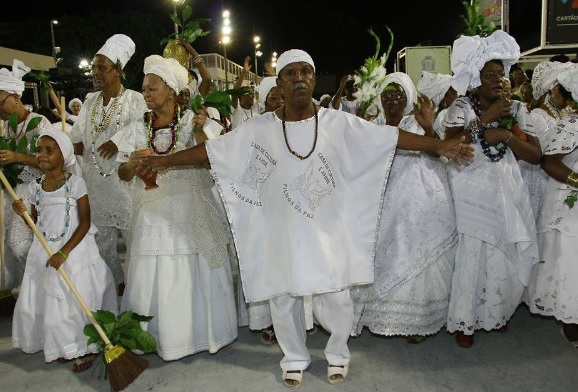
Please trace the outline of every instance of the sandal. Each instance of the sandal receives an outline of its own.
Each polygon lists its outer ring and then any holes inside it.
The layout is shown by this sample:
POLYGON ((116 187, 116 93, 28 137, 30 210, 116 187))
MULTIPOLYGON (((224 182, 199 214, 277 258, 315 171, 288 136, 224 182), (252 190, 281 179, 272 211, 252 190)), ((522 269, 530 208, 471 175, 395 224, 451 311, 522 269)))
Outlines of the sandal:
POLYGON ((285 386, 289 388, 298 388, 301 384, 302 380, 303 372, 302 370, 291 370, 289 371, 283 371, 282 376, 283 381, 285 386))
POLYGON ((459 346, 465 348, 469 348, 473 345, 474 341, 474 336, 472 335, 466 335, 462 332, 460 331, 456 333, 455 338, 456 341, 459 346))
POLYGON ((348 365, 340 366, 330 365, 328 366, 327 377, 330 384, 338 384, 344 381, 344 380, 348 373, 348 365))
POLYGON ((66 363, 72 361, 72 359, 68 359, 64 357, 58 357, 56 360, 57 363, 66 363))
POLYGON ((271 345, 277 343, 277 341, 273 327, 268 327, 270 328, 266 328, 262 331, 261 340, 262 343, 267 345, 271 345))
POLYGON ((72 369, 73 372, 77 373, 82 372, 87 370, 91 367, 93 363, 96 358, 96 354, 88 354, 81 357, 77 358, 74 362, 72 369))
POLYGON ((410 336, 406 336, 406 341, 411 344, 417 344, 422 342, 426 340, 426 336, 422 335, 408 335, 410 336))

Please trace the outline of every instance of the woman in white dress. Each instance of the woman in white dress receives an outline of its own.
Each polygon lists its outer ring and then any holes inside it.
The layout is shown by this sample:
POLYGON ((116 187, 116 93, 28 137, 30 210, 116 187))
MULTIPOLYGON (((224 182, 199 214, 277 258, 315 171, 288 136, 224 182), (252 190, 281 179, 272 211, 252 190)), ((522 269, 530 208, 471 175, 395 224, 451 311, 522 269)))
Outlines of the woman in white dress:
MULTIPOLYGON (((578 247, 576 240, 578 233, 578 207, 567 204, 566 199, 578 186, 578 149, 578 114, 573 113, 560 120, 546 131, 547 142, 544 146, 544 156, 542 167, 550 177, 548 182, 544 199, 537 226, 541 262, 533 267, 531 279, 527 290, 529 298, 527 302, 531 312, 554 317, 563 324, 561 331, 564 338, 578 349, 578 265, 576 258, 578 247)), ((578 66, 573 65, 558 75, 559 91, 565 90, 572 93, 565 103, 575 108, 578 100, 578 66)))
MULTIPOLYGON (((72 144, 68 136, 60 130, 47 130, 42 132, 37 144, 38 148, 37 162, 44 175, 28 184, 29 197, 32 201, 32 216, 54 254, 50 258, 38 238, 34 238, 27 257, 25 274, 14 312, 12 331, 12 345, 29 354, 43 350, 46 363, 56 360, 63 362, 76 358, 72 371, 79 372, 89 368, 95 356, 91 354, 99 351, 95 343, 87 346, 88 337, 83 333, 84 326, 90 323, 81 307, 58 272, 57 268, 64 268, 90 310, 102 309, 118 313, 118 303, 112 273, 100 255, 95 240, 96 227, 90 222, 90 207, 85 182, 82 178, 64 170, 74 165, 75 161, 72 144)), ((27 207, 22 200, 14 202, 14 210, 21 214, 27 207)))
POLYGON ((526 133, 526 107, 520 101, 510 101, 503 97, 503 79, 520 55, 519 47, 515 40, 500 29, 487 38, 463 36, 455 40, 452 53, 453 85, 461 96, 449 108, 444 122, 447 138, 465 136, 475 149, 474 161, 467 165, 450 167, 448 171, 455 206, 458 240, 447 324, 448 332, 456 332, 456 342, 462 347, 472 347, 475 330, 504 329, 520 303, 524 288, 528 284, 531 266, 537 261, 538 254, 534 218, 527 188, 522 178, 515 154, 520 158, 536 165, 540 161, 541 153, 537 138, 526 134, 527 142, 513 133, 517 128, 526 133), (509 130, 507 125, 499 122, 515 119, 518 123, 509 130))
MULTIPOLYGON (((231 271, 227 250, 228 239, 211 190, 214 183, 207 169, 194 166, 172 168, 158 173, 154 179, 140 177, 141 170, 134 160, 136 154, 124 151, 119 160, 124 161, 119 168, 119 178, 128 181, 138 176, 133 193, 133 218, 127 256, 129 261, 128 280, 120 308, 155 317, 145 327, 157 341, 157 353, 165 361, 175 360, 202 351, 214 353, 237 338, 237 329, 235 304, 231 271)), ((144 64, 143 94, 148 108, 142 127, 126 135, 125 146, 135 151, 144 149, 152 154, 165 155, 193 146, 196 142, 193 135, 204 131, 218 135, 222 128, 214 122, 204 128, 193 128, 194 111, 188 111, 181 117, 180 107, 177 102, 177 95, 187 84, 187 71, 174 59, 154 55, 146 58, 144 64)))
MULTIPOLYGON (((386 188, 375 258, 373 285, 351 290, 355 313, 353 333, 360 334, 364 326, 374 333, 389 336, 402 335, 411 343, 418 343, 435 333, 445 326, 453 271, 454 253, 457 236, 452 198, 444 165, 440 158, 421 152, 397 150, 391 168, 386 188)), ((419 97, 419 109, 413 109, 418 100, 416 88, 409 76, 404 73, 397 72, 387 75, 379 106, 387 121, 380 117, 372 122, 394 126, 416 134, 437 137, 433 128, 434 107, 432 102, 423 97, 419 97)))

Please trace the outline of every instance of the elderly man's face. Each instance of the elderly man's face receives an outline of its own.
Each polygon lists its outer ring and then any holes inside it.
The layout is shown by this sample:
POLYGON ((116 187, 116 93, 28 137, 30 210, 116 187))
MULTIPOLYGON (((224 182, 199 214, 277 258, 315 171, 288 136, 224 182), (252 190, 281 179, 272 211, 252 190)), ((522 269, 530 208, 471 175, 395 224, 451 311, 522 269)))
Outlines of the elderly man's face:
POLYGON ((282 88, 285 100, 286 103, 303 104, 310 104, 312 101, 312 96, 315 85, 316 77, 312 66, 305 62, 299 62, 295 63, 290 63, 282 69, 277 80, 278 85, 282 88))

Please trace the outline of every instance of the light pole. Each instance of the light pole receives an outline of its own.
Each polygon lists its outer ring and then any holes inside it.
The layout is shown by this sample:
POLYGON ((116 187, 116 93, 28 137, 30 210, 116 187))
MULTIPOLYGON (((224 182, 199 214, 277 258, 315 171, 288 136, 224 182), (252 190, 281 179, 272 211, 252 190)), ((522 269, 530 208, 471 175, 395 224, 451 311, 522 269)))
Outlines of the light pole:
POLYGON ((52 55, 56 66, 58 61, 56 56, 60 51, 60 47, 56 47, 55 44, 54 25, 58 24, 58 20, 51 20, 50 23, 51 32, 52 48, 52 55))
POLYGON ((225 89, 228 89, 228 64, 226 47, 231 41, 230 35, 232 31, 230 24, 230 13, 228 10, 224 10, 222 16, 223 16, 222 41, 224 51, 225 65, 225 89))
POLYGON ((258 69, 257 67, 258 63, 257 58, 261 56, 263 54, 262 53, 259 49, 261 45, 260 42, 260 37, 258 36, 254 36, 253 40, 255 45, 254 46, 254 55, 255 69, 255 73, 258 78, 258 69))

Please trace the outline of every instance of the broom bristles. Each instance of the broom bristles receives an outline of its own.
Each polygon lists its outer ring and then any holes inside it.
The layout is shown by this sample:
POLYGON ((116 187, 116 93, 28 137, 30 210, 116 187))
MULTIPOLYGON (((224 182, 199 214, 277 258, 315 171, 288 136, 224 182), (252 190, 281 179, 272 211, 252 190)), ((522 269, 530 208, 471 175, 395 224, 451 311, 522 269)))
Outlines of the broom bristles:
POLYGON ((149 366, 149 362, 139 356, 128 350, 123 350, 123 352, 114 359, 108 363, 105 360, 108 379, 112 390, 116 392, 124 390, 126 388, 138 378, 149 366))

